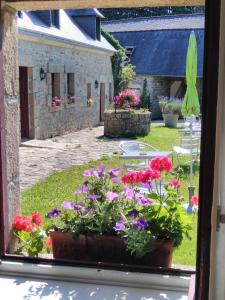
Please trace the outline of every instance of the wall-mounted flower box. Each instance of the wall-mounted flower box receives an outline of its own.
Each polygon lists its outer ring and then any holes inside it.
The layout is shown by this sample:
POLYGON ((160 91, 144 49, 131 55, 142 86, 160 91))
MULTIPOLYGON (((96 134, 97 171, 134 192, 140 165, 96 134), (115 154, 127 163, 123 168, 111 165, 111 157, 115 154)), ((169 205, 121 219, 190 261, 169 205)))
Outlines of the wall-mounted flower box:
POLYGON ((59 111, 63 109, 64 98, 63 97, 59 97, 55 96, 57 97, 53 97, 51 101, 50 108, 50 112, 55 112, 59 111))
POLYGON ((75 96, 72 96, 68 95, 67 99, 65 101, 65 107, 67 108, 71 108, 75 107, 75 96))

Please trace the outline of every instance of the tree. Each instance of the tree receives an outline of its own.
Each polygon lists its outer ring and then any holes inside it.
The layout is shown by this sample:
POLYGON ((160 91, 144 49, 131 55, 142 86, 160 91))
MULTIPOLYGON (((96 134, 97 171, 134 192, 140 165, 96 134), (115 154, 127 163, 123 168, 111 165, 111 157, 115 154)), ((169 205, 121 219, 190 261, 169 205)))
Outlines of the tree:
POLYGON ((132 18, 143 17, 158 16, 162 15, 183 14, 185 14, 204 13, 204 7, 202 6, 192 6, 174 7, 168 6, 170 7, 156 7, 134 8, 129 8, 103 9, 99 9, 104 16, 109 20, 122 19, 132 18))
POLYGON ((140 99, 141 99, 140 107, 145 109, 149 109, 150 111, 150 92, 149 94, 147 79, 145 78, 143 83, 143 87, 142 92, 140 99))

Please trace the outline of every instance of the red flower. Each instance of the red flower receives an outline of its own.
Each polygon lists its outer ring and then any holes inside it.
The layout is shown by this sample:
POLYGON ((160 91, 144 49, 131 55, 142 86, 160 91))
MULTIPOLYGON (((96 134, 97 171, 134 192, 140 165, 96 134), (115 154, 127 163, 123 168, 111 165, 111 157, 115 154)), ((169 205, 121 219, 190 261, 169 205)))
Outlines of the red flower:
POLYGON ((145 183, 152 180, 159 180, 160 178, 160 172, 157 170, 149 168, 148 170, 147 168, 147 170, 143 172, 142 177, 142 183, 145 183))
POLYGON ((180 188, 181 184, 179 180, 175 179, 171 180, 168 184, 170 186, 176 189, 180 188))
POLYGON ((199 202, 199 199, 197 195, 193 195, 195 196, 192 196, 191 201, 192 204, 198 206, 199 202))
POLYGON ((49 236, 45 242, 45 245, 48 251, 50 252, 52 249, 52 238, 49 236))
POLYGON ((32 214, 32 222, 38 226, 42 225, 42 219, 40 214, 36 211, 35 210, 32 214))
POLYGON ((21 231, 32 232, 34 227, 31 223, 32 219, 30 216, 16 216, 14 219, 12 226, 16 231, 21 231))
POLYGON ((142 182, 142 172, 139 172, 135 171, 133 172, 129 172, 123 175, 121 179, 124 184, 131 183, 138 183, 142 182))
POLYGON ((172 163, 169 157, 166 156, 162 157, 158 156, 151 160, 150 165, 151 168, 155 170, 157 170, 161 172, 161 171, 165 171, 167 172, 171 171, 173 166, 172 167, 172 163))

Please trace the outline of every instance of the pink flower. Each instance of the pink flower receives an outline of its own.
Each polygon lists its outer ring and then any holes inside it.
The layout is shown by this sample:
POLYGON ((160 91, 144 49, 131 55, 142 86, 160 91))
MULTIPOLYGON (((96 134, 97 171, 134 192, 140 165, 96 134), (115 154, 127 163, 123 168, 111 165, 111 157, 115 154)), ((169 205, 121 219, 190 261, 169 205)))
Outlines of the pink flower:
POLYGON ((179 180, 175 179, 173 179, 167 184, 170 186, 175 189, 176 189, 180 188, 181 184, 179 180))
POLYGON ((152 159, 150 163, 150 167, 155 170, 158 170, 159 172, 163 171, 170 172, 172 169, 173 168, 172 163, 169 157, 165 156, 158 156, 153 159, 152 159))
POLYGON ((193 195, 195 196, 192 196, 191 201, 192 204, 198 206, 199 202, 199 197, 197 195, 193 195))
POLYGON ((116 103, 116 104, 118 107, 127 108, 137 106, 140 102, 140 98, 135 90, 131 89, 126 89, 122 91, 115 97, 116 103))

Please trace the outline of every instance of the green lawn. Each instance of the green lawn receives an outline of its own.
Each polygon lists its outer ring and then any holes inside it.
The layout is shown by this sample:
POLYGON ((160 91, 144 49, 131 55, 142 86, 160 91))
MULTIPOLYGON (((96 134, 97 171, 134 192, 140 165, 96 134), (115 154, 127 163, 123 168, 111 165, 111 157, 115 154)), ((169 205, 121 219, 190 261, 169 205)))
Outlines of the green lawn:
MULTIPOLYGON (((114 167, 121 166, 121 162, 118 157, 114 156, 115 157, 104 157, 98 161, 92 162, 82 166, 74 166, 62 172, 57 172, 49 176, 45 179, 34 185, 34 186, 22 193, 22 213, 25 215, 30 213, 35 210, 39 211, 42 215, 44 217, 46 213, 55 207, 60 207, 62 200, 73 200, 72 192, 83 182, 83 176, 82 178, 83 171, 91 167, 94 167, 101 163, 104 163, 109 166, 114 167)), ((192 240, 185 239, 179 249, 175 250, 173 257, 173 263, 176 264, 195 266, 196 247, 197 215, 190 215, 190 220, 193 225, 193 228, 191 234, 192 240)), ((151 144, 161 150, 170 150, 174 144, 174 142, 179 135, 178 129, 172 129, 156 126, 152 126, 151 133, 145 137, 137 138, 140 140, 151 144)), ((186 171, 183 175, 181 193, 184 198, 188 200, 188 182, 189 184, 188 170, 184 170, 186 171)), ((198 173, 196 170, 194 178, 194 185, 198 188, 198 173)), ((176 164, 176 160, 175 158, 174 164, 176 164)))

